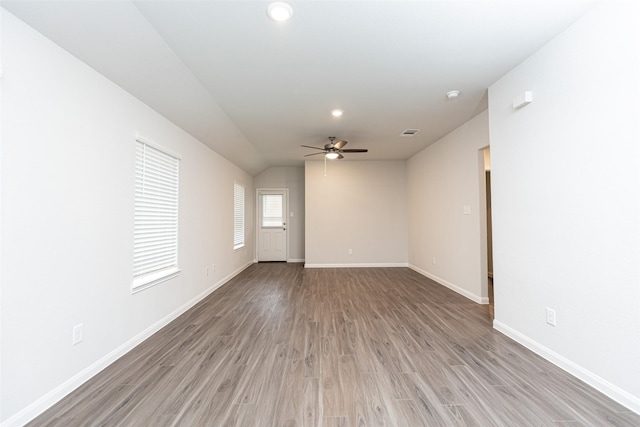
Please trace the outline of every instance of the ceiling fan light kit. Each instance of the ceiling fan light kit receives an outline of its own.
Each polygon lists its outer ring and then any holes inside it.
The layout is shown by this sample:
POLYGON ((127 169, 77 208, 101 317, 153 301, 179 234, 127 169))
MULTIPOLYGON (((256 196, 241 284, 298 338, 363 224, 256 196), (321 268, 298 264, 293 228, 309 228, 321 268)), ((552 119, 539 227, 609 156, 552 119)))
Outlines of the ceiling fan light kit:
POLYGON ((325 159, 340 159, 344 158, 343 153, 364 153, 368 152, 368 149, 346 149, 342 148, 349 142, 344 140, 339 140, 335 142, 336 137, 329 137, 330 142, 323 147, 324 148, 305 145, 300 146, 306 148, 311 148, 316 150, 320 150, 319 152, 305 155, 305 157, 321 154, 325 154, 325 159))

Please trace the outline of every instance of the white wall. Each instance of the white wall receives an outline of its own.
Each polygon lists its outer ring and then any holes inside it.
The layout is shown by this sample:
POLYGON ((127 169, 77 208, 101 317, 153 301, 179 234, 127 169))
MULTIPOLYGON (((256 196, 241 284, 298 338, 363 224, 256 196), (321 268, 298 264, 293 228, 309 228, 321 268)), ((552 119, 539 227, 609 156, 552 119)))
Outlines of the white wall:
POLYGON ((486 241, 482 239, 481 231, 487 229, 483 226, 486 216, 481 191, 484 181, 484 169, 483 154, 480 150, 489 144, 488 117, 485 111, 408 160, 409 246, 409 263, 412 268, 479 303, 488 303, 487 292, 486 241), (470 214, 464 214, 464 206, 470 207, 470 214))
POLYGON ((305 210, 306 214, 305 241, 306 267, 331 266, 407 266, 407 232, 406 161, 357 161, 341 160, 327 162, 327 176, 324 176, 324 161, 305 161, 305 210), (347 254, 352 248, 352 255, 347 254))
MULTIPOLYGON (((1 419, 4 425, 21 425, 202 297, 253 260, 253 229, 247 226, 247 249, 233 252, 233 181, 246 183, 247 194, 253 194, 254 179, 2 9, 2 76, 1 215, 2 250, 1 303, 1 419), (180 155, 180 222, 179 253, 181 276, 136 294, 131 295, 133 230, 134 134, 138 133, 180 155), (84 342, 71 346, 72 327, 84 322, 84 342), (205 276, 205 267, 215 263, 217 272, 205 276)), ((254 224, 253 197, 247 197, 247 224, 254 224)))
MULTIPOLYGON (((254 184, 256 189, 261 188, 288 188, 289 204, 289 212, 294 214, 292 218, 290 215, 286 218, 289 242, 289 247, 288 262, 303 262, 305 258, 305 243, 304 239, 305 233, 305 174, 304 167, 300 167, 271 167, 254 177, 254 184)), ((253 196, 255 200, 255 193, 253 196)))
POLYGON ((495 326, 636 411, 640 412, 640 188, 640 124, 639 52, 640 28, 638 4, 611 2, 598 7, 489 88, 492 184, 495 295, 495 326), (525 91, 533 91, 533 102, 520 110, 512 109, 512 100, 525 91), (554 309, 557 315, 556 328, 545 323, 546 307, 554 309))

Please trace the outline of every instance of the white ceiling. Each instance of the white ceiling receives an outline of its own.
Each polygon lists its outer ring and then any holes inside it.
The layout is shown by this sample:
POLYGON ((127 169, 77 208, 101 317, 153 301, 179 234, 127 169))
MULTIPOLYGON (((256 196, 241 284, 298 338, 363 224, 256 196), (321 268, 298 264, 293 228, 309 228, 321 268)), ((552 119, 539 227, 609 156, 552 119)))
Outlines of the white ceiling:
POLYGON ((23 1, 2 0, 2 6, 252 175, 270 166, 299 165, 312 150, 301 148, 300 144, 323 146, 330 135, 350 141, 347 148, 369 148, 369 153, 345 155, 349 160, 406 159, 487 108, 487 87, 575 21, 593 5, 594 1, 455 1, 290 1, 295 13, 290 22, 276 23, 266 17, 267 1, 23 1), (449 102, 444 94, 453 88, 462 91, 459 99, 449 102), (412 138, 398 136, 406 128, 422 129, 412 138), (334 107, 346 111, 339 120, 329 114, 334 107))

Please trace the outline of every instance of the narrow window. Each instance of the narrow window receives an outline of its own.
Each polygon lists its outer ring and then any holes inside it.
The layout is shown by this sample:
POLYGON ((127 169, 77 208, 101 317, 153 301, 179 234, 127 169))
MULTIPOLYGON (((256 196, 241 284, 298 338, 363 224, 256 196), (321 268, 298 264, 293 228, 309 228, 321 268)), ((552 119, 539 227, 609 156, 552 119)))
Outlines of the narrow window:
POLYGON ((262 198, 263 204, 262 209, 262 227, 283 227, 283 196, 280 194, 275 194, 271 195, 265 194, 262 198))
POLYGON ((180 271, 178 267, 178 204, 179 158, 155 147, 143 140, 137 139, 135 161, 135 192, 133 277, 132 292, 137 292, 178 275, 180 271))
POLYGON ((234 182, 234 251, 245 246, 245 238, 244 219, 245 213, 244 204, 245 188, 240 184, 234 182))

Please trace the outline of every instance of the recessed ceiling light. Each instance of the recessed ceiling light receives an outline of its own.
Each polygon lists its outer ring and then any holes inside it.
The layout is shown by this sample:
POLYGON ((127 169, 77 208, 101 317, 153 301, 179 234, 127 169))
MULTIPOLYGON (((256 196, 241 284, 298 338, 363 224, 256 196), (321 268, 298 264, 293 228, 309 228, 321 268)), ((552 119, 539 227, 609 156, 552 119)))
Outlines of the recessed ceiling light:
POLYGON ((460 91, 458 90, 452 90, 446 93, 446 97, 450 100, 456 99, 460 94, 460 91))
POLYGON ((290 5, 286 3, 282 2, 274 2, 268 5, 267 12, 267 16, 275 21, 285 21, 290 19, 293 15, 293 11, 290 5))
POLYGON ((343 110, 337 109, 331 111, 332 116, 337 117, 341 117, 343 114, 343 110))

